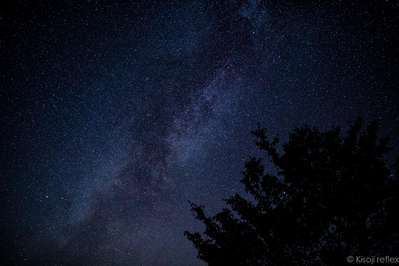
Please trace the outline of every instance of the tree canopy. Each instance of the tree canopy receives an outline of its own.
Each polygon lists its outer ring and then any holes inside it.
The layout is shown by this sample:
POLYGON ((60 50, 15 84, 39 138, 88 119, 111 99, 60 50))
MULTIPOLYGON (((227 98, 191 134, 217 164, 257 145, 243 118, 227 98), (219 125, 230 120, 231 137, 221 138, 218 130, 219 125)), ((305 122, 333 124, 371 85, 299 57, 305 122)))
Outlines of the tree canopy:
POLYGON ((339 128, 321 132, 317 128, 304 127, 293 130, 286 144, 280 146, 278 138, 270 138, 265 128, 259 128, 253 132, 257 148, 264 152, 264 158, 251 158, 246 162, 241 182, 245 186, 246 196, 237 193, 225 200, 226 206, 222 211, 212 216, 205 214, 204 207, 191 203, 195 217, 205 225, 205 232, 184 232, 198 251, 198 257, 210 265, 339 265, 345 262, 346 256, 383 256, 399 254, 399 222, 396 214, 399 204, 399 188, 397 179, 398 173, 391 172, 386 159, 389 150, 387 138, 379 138, 379 123, 373 122, 366 125, 359 118, 344 135, 339 128), (268 159, 272 164, 267 164, 268 159))

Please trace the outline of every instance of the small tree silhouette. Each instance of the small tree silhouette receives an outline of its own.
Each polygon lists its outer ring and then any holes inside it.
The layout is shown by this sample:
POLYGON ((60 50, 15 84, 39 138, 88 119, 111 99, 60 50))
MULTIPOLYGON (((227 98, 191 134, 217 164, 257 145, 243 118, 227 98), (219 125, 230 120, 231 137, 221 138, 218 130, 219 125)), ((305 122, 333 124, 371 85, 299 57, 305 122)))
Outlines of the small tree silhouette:
POLYGON ((248 195, 246 199, 237 193, 226 200, 227 207, 215 215, 208 217, 204 212, 204 207, 192 204, 192 209, 198 220, 205 224, 205 233, 184 232, 188 239, 192 241, 198 252, 198 257, 211 265, 341 265, 347 256, 375 256, 398 255, 399 240, 397 211, 399 204, 399 192, 397 180, 390 172, 384 157, 388 150, 387 139, 378 138, 378 125, 375 121, 363 128, 360 118, 350 128, 345 137, 341 136, 339 128, 323 132, 313 128, 305 127, 294 130, 290 135, 287 143, 280 149, 278 138, 269 139, 266 129, 260 128, 254 131, 257 147, 264 152, 275 168, 266 172, 261 158, 252 158, 246 162, 242 180, 248 195))

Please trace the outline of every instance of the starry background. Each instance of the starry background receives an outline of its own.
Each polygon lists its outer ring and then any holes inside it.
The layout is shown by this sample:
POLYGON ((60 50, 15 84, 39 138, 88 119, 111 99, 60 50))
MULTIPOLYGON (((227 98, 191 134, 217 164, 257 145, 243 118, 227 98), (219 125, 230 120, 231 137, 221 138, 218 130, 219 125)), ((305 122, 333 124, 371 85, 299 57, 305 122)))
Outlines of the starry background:
POLYGON ((394 152, 398 150, 399 117, 398 102, 398 1, 201 1, 44 1, 15 1, 0 8, 1 116, 1 200, 2 204, 1 231, 2 265, 171 265, 201 265, 191 244, 183 235, 183 230, 202 230, 191 214, 188 200, 206 205, 209 212, 219 210, 223 203, 221 199, 241 189, 239 181, 244 161, 255 152, 250 132, 259 123, 284 140, 289 129, 305 124, 313 125, 325 129, 338 125, 344 127, 358 116, 381 121, 383 134, 390 135, 394 152))

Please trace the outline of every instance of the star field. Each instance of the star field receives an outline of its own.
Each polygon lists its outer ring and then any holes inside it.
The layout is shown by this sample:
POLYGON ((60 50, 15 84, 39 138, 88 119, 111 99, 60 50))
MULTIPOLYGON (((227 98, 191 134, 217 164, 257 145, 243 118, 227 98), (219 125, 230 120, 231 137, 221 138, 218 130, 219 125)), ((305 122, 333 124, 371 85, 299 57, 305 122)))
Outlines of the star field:
POLYGON ((393 149, 398 150, 399 117, 398 102, 398 2, 394 1, 335 1, 217 1, 93 1, 17 1, 0 13, 0 25, 5 34, 0 36, 2 120, 1 183, 2 200, 6 205, 1 218, 3 261, 12 265, 201 265, 190 242, 184 238, 183 231, 200 228, 190 212, 189 200, 206 205, 211 212, 221 208, 223 198, 241 189, 239 181, 244 161, 255 151, 250 133, 259 123, 283 138, 293 127, 308 124, 324 129, 337 125, 344 126, 358 116, 381 121, 384 134, 390 135, 393 149))

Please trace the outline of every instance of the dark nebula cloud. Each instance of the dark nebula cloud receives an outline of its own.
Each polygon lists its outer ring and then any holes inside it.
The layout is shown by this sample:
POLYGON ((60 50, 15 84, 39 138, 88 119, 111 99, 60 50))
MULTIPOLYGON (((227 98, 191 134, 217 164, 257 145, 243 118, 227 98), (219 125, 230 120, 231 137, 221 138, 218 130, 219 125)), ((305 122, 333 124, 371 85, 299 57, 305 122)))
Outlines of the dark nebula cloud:
POLYGON ((4 261, 24 265, 201 265, 191 244, 184 237, 182 231, 200 227, 191 215, 188 200, 207 205, 210 211, 218 210, 225 196, 241 189, 239 179, 243 163, 254 150, 249 132, 260 123, 284 138, 287 130, 306 123, 323 128, 345 124, 358 116, 381 121, 384 133, 391 135, 394 149, 398 148, 398 107, 397 51, 398 5, 396 1, 355 1, 331 3, 327 1, 184 1, 180 3, 165 1, 92 1, 62 2, 46 1, 36 2, 17 1, 0 16, 0 23, 6 34, 1 36, 2 122, 2 198, 6 204, 2 220, 4 261))

